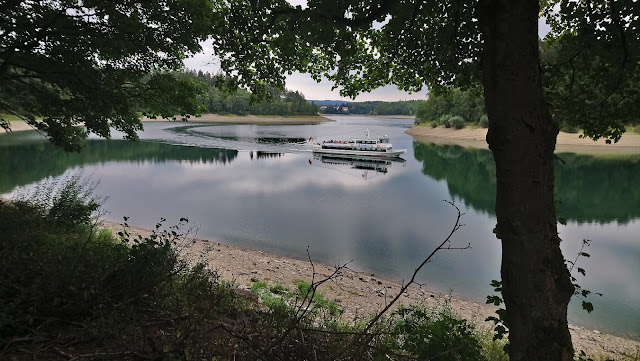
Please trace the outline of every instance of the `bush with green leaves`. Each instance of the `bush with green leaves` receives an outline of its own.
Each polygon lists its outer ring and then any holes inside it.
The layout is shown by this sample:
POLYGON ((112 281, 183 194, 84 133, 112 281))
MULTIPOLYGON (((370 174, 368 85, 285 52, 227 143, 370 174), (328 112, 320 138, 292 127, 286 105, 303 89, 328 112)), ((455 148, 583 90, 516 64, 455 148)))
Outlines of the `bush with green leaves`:
POLYGON ((461 129, 465 127, 465 123, 464 119, 460 116, 451 116, 449 119, 450 126, 456 129, 461 129))
POLYGON ((339 316, 342 312, 339 306, 334 302, 329 300, 322 294, 318 292, 314 292, 310 283, 298 280, 295 283, 297 289, 291 290, 283 285, 279 284, 272 285, 265 281, 256 281, 251 286, 251 292, 257 295, 265 307, 271 311, 283 312, 287 310, 294 312, 296 307, 300 307, 301 303, 306 308, 304 300, 310 300, 309 309, 310 316, 317 315, 319 311, 329 316, 339 316))
POLYGON ((483 128, 488 128, 489 124, 488 118, 486 114, 484 114, 479 118, 478 125, 483 128))
POLYGON ((16 193, 15 202, 20 202, 40 209, 42 217, 52 226, 78 230, 84 227, 88 227, 99 216, 102 205, 107 198, 95 195, 95 190, 99 183, 90 176, 85 176, 82 170, 72 174, 56 178, 47 178, 30 189, 18 189, 16 193))
POLYGON ((430 310, 423 306, 400 307, 389 319, 391 326, 391 333, 384 338, 380 347, 387 354, 392 353, 405 355, 410 358, 425 359, 436 359, 446 361, 458 361, 462 360, 471 361, 485 361, 481 344, 475 333, 474 325, 453 315, 450 309, 446 307, 438 311, 430 310))
MULTIPOLYGON (((181 230, 188 220, 164 230, 160 221, 149 236, 132 236, 126 223, 117 237, 110 231, 86 226, 95 208, 85 197, 88 193, 79 191, 79 182, 75 181, 59 187, 61 196, 0 200, 0 269, 3 275, 0 279, 0 358, 17 353, 40 353, 53 352, 52 345, 81 341, 85 346, 95 350, 105 347, 123 349, 144 348, 145 337, 160 332, 171 336, 160 339, 165 354, 187 351, 195 355, 203 349, 196 344, 185 344, 184 337, 192 340, 209 337, 203 328, 212 328, 224 314, 237 312, 240 302, 230 284, 220 281, 217 274, 202 265, 188 266, 176 250, 176 244, 184 234, 181 230), (80 215, 79 219, 60 219, 61 214, 80 215), (19 344, 17 349, 12 341, 17 339, 29 340, 30 344, 19 344)), ((219 337, 214 348, 220 350, 230 345, 226 338, 219 337)), ((208 340, 199 345, 215 341, 208 340)))
POLYGON ((439 118, 438 123, 445 126, 445 128, 449 128, 451 127, 451 123, 450 120, 451 116, 449 115, 444 115, 439 118))

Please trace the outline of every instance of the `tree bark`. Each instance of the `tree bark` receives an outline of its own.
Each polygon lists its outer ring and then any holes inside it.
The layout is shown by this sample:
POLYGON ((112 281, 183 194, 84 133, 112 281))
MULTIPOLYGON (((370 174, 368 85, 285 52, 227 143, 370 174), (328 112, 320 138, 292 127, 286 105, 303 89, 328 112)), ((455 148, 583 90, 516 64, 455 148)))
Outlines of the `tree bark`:
POLYGON ((559 246, 554 199, 554 151, 558 130, 544 101, 538 47, 538 0, 481 0, 477 8, 484 44, 482 64, 484 93, 489 123, 487 141, 495 159, 497 184, 496 209, 498 234, 502 243, 502 255, 501 276, 509 330, 509 352, 511 361, 530 360, 573 360, 573 349, 567 323, 567 307, 574 290, 559 246))

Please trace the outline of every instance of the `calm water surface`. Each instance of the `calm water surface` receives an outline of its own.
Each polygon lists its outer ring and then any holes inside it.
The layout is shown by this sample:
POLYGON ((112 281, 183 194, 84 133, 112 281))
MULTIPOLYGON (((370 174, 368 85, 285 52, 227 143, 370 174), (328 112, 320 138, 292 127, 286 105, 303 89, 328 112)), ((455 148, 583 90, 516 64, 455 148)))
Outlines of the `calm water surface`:
MULTIPOLYGON (((82 154, 64 154, 28 131, 0 136, 0 193, 11 196, 48 178, 69 175, 81 169, 101 181, 96 192, 109 197, 105 205, 108 220, 121 221, 123 216, 131 217, 128 223, 150 228, 163 216, 171 225, 183 217, 200 226, 198 237, 304 259, 308 248, 314 260, 330 264, 352 261, 353 268, 398 281, 409 277, 416 265, 447 235, 456 218, 455 210, 441 200, 454 200, 462 208, 464 226, 454 236, 454 245, 473 247, 469 250, 441 252, 422 272, 419 281, 438 291, 482 303, 491 291, 489 281, 499 278, 500 245, 491 232, 494 226, 495 170, 490 151, 419 143, 403 132, 411 126, 413 120, 359 117, 335 117, 336 122, 304 126, 285 126, 179 123, 146 123, 141 142, 92 140, 82 154), (395 148, 408 149, 401 162, 360 162, 313 157, 308 140, 343 139, 363 136, 366 129, 375 134, 388 135, 395 148)), ((579 302, 572 302, 569 316, 572 323, 636 337, 640 334, 640 223, 640 156, 602 158, 564 154, 557 168, 558 214, 569 222, 559 228, 565 257, 573 260, 584 238, 592 240, 591 257, 579 259, 579 266, 586 269, 587 277, 578 276, 580 285, 605 296, 592 298, 596 310, 590 315, 580 310, 579 302)))

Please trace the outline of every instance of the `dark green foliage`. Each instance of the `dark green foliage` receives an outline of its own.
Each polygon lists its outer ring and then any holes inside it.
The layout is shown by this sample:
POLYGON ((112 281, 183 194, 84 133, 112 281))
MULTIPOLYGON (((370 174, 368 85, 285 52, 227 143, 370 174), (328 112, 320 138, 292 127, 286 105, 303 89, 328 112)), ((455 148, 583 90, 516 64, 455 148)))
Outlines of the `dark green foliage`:
POLYGON ((260 115, 294 116, 307 115, 316 115, 320 108, 314 104, 309 104, 302 93, 296 91, 282 90, 271 87, 265 88, 264 99, 260 99, 245 89, 229 84, 232 79, 219 75, 213 75, 201 72, 188 71, 181 76, 196 80, 205 85, 205 90, 199 94, 198 99, 204 111, 211 113, 224 114, 245 115, 249 114, 260 115))
POLYGON ((449 118, 449 121, 452 127, 456 129, 461 129, 465 127, 465 123, 464 119, 460 116, 453 116, 449 118))
POLYGON ((349 102, 334 106, 327 106, 322 112, 326 114, 341 114, 345 113, 352 114, 385 115, 405 115, 409 116, 414 115, 420 101, 416 100, 412 100, 410 101, 397 101, 391 102, 377 101, 355 102, 349 102), (342 110, 347 107, 346 111, 342 110))
MULTIPOLYGON (((0 204, 0 231, 3 236, 0 242, 0 266, 3 276, 0 280, 0 345, 1 359, 8 353, 20 359, 34 357, 29 354, 38 352, 49 357, 55 354, 51 345, 63 345, 70 342, 92 350, 127 350, 138 349, 143 353, 153 342, 168 356, 186 353, 198 354, 203 349, 193 343, 210 334, 206 331, 217 319, 238 308, 238 302, 234 292, 228 285, 219 281, 217 274, 200 265, 189 267, 179 257, 173 247, 182 234, 177 226, 162 231, 160 223, 152 234, 146 237, 131 237, 125 229, 117 239, 108 231, 92 232, 93 228, 79 222, 67 222, 50 215, 54 208, 42 206, 42 202, 19 200, 10 202, 2 200, 0 204), (19 349, 13 347, 13 339, 27 339, 27 344, 21 343, 19 349)), ((87 192, 64 191, 78 186, 73 181, 62 187, 64 201, 79 219, 91 218, 89 205, 93 201, 82 198, 87 192)), ((224 350, 228 343, 221 337, 217 349, 224 350)), ((204 357, 211 357, 208 349, 204 357)), ((54 206, 62 203, 53 201, 54 206)))
POLYGON ((486 117, 484 110, 484 101, 482 94, 479 90, 470 90, 452 89, 450 91, 438 94, 431 94, 427 100, 420 103, 416 111, 416 124, 427 122, 438 122, 439 125, 445 125, 442 121, 443 117, 448 117, 457 116, 462 118, 462 124, 467 123, 478 123, 483 115, 486 117))
POLYGON ((103 137, 110 137, 110 127, 122 131, 128 139, 137 139, 136 132, 142 129, 138 112, 168 117, 178 114, 198 113, 196 96, 200 91, 198 84, 188 79, 179 79, 165 72, 180 69, 186 55, 200 50, 199 40, 204 39, 210 27, 212 12, 211 2, 204 0, 168 0, 148 2, 128 1, 60 1, 31 2, 9 1, 0 5, 0 79, 0 114, 15 114, 46 134, 51 141, 67 150, 80 150, 88 131, 103 137), (83 124, 87 130, 75 126, 83 124))
MULTIPOLYGON (((392 314, 390 318, 392 337, 388 337, 383 343, 390 350, 423 360, 432 359, 447 361, 463 361, 486 360, 482 354, 480 343, 474 333, 474 326, 467 321, 455 317, 447 307, 439 312, 435 312, 418 306, 413 306, 406 308, 401 308, 392 314)), ((385 359, 380 356, 380 360, 385 359)))
MULTIPOLYGON (((486 320, 494 323, 493 341, 502 340, 508 333, 508 323, 506 310, 502 306, 504 302, 502 298, 502 282, 497 280, 492 280, 491 285, 494 289, 495 294, 487 296, 486 304, 493 304, 494 306, 499 307, 495 312, 497 316, 490 316, 486 318, 486 320)), ((503 348, 505 352, 508 352, 508 344, 505 344, 503 348)))
POLYGON ((571 281, 574 287, 574 297, 580 298, 581 302, 582 309, 591 314, 594 308, 592 302, 586 300, 592 294, 603 296, 603 294, 598 292, 593 293, 589 290, 584 288, 577 283, 577 278, 573 274, 573 270, 576 269, 578 273, 585 277, 586 277, 586 273, 585 269, 577 266, 578 260, 582 257, 586 258, 590 257, 590 253, 584 252, 585 248, 591 246, 591 241, 584 239, 582 243, 581 247, 577 255, 573 261, 565 260, 565 263, 568 265, 571 281))
POLYGON ((489 124, 488 118, 486 114, 483 114, 480 118, 478 124, 480 127, 484 128, 488 128, 489 124))
POLYGON ((559 1, 544 1, 543 10, 552 30, 541 44, 541 62, 544 72, 545 95, 549 101, 554 120, 564 128, 570 130, 582 129, 583 135, 594 139, 605 138, 608 142, 617 141, 625 130, 625 125, 640 123, 640 91, 637 85, 640 81, 640 28, 637 24, 637 19, 640 9, 637 2, 630 0, 623 1, 579 2, 563 2, 561 6, 555 6, 559 1))
POLYGON ((214 24, 213 44, 214 52, 230 55, 222 58, 221 67, 227 74, 238 74, 239 81, 250 86, 255 94, 267 84, 284 84, 284 76, 289 71, 308 72, 318 82, 323 76, 336 83, 343 96, 352 97, 390 83, 405 91, 418 91, 425 85, 431 89, 441 86, 451 86, 455 82, 468 84, 478 77, 478 64, 476 60, 481 50, 478 21, 470 21, 475 11, 475 4, 463 2, 443 2, 426 6, 419 6, 410 2, 392 2, 316 1, 308 3, 306 8, 291 5, 283 1, 262 1, 258 4, 244 0, 227 3, 219 2, 213 7, 221 19, 214 24), (386 23, 382 28, 373 25, 375 21, 386 23))

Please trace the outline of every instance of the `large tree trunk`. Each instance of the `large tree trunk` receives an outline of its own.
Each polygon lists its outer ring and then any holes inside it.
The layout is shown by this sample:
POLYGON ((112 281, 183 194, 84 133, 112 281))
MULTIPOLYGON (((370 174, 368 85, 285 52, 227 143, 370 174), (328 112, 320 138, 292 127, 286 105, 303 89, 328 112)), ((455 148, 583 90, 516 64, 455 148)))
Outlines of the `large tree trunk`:
POLYGON ((478 11, 484 43, 483 64, 483 84, 489 122, 487 141, 496 162, 497 191, 496 208, 498 234, 502 242, 502 262, 501 271, 509 331, 510 361, 531 360, 573 360, 573 350, 567 322, 567 307, 574 290, 559 247, 554 200, 554 170, 553 155, 558 130, 544 101, 538 49, 538 16, 539 6, 537 0, 485 0, 480 2, 478 11))

